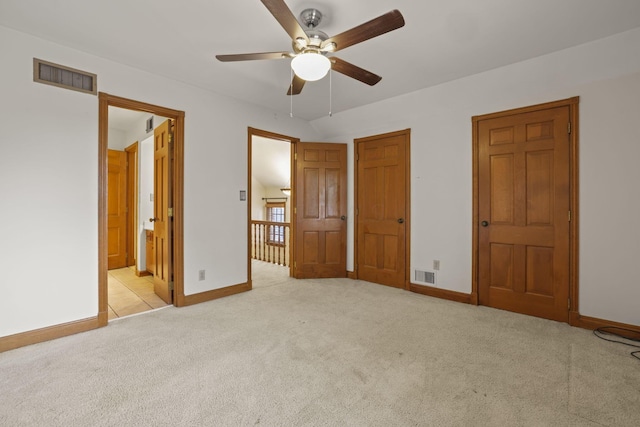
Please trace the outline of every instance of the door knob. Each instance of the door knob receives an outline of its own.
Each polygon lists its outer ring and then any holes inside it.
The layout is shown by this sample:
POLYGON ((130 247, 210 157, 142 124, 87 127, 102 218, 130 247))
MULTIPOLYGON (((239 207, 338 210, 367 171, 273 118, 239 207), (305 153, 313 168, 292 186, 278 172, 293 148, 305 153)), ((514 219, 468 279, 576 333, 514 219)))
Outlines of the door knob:
POLYGON ((400 218, 396 221, 400 224, 404 223, 404 218, 400 218))
POLYGON ((151 222, 158 221, 158 218, 149 218, 150 223, 151 222))
POLYGON ((344 221, 345 219, 346 221, 346 216, 343 215, 339 218, 344 221))
POLYGON ((488 221, 482 221, 481 224, 483 227, 487 227, 489 225, 488 221))

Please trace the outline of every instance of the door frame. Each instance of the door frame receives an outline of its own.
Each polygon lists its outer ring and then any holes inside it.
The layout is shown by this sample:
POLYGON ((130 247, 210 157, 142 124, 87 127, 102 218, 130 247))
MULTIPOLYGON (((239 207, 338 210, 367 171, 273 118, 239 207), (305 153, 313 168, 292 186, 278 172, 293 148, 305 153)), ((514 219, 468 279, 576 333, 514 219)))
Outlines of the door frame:
POLYGON ((472 290, 470 302, 475 305, 479 305, 478 282, 479 266, 478 262, 479 250, 479 157, 478 151, 479 135, 479 121, 560 107, 568 107, 570 124, 569 141, 569 204, 571 215, 569 226, 569 302, 568 307, 569 317, 569 324, 574 325, 579 321, 579 301, 578 260, 579 241, 578 236, 579 226, 578 198, 579 194, 578 153, 579 134, 578 117, 579 96, 566 99, 472 117, 472 153, 473 187, 472 238, 472 290))
POLYGON ((402 289, 411 290, 411 167, 411 154, 410 150, 411 142, 411 128, 403 130, 354 139, 353 147, 354 151, 354 170, 353 174, 354 178, 354 229, 353 233, 354 241, 354 270, 352 274, 347 273, 349 278, 358 279, 358 256, 359 252, 358 237, 359 216, 357 215, 359 209, 358 198, 358 143, 384 138, 402 135, 406 135, 405 160, 405 272, 404 285, 402 289))
POLYGON ((173 223, 174 230, 173 247, 174 299, 174 306, 185 306, 184 283, 184 190, 184 112, 112 95, 100 91, 98 95, 99 107, 98 166, 98 326, 106 326, 108 322, 108 292, 107 243, 107 162, 108 136, 108 110, 109 106, 137 111, 141 111, 173 119, 175 124, 174 143, 174 166, 172 179, 174 212, 173 223))
POLYGON ((290 175, 291 179, 290 183, 291 193, 289 197, 290 209, 290 221, 289 272, 289 276, 293 277, 294 273, 295 257, 295 240, 296 236, 295 227, 296 214, 295 209, 296 198, 295 179, 295 156, 293 153, 297 153, 297 145, 300 141, 300 139, 259 129, 248 127, 248 167, 247 192, 246 196, 247 200, 247 283, 252 290, 252 272, 251 263, 252 259, 251 255, 252 247, 252 146, 252 137, 257 136, 290 143, 290 175))

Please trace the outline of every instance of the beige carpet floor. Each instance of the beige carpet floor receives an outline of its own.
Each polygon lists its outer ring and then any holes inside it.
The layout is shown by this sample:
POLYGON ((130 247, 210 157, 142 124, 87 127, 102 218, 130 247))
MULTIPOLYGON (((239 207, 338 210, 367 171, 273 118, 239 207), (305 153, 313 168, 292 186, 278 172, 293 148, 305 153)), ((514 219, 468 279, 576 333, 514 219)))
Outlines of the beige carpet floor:
POLYGON ((364 282, 344 279, 292 280, 281 267, 265 266, 256 270, 254 291, 184 308, 170 307, 111 322, 108 327, 0 354, 0 426, 581 426, 640 426, 640 362, 629 355, 629 348, 597 339, 591 332, 563 324, 502 311, 450 302, 364 282))

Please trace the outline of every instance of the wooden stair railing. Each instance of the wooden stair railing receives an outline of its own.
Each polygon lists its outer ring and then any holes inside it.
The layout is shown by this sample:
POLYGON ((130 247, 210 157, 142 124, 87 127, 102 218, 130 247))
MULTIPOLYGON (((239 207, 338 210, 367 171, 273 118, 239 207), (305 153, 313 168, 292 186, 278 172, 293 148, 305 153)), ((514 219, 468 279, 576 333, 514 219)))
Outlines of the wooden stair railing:
POLYGON ((289 254, 290 224, 282 222, 260 221, 251 220, 252 255, 252 259, 268 262, 284 266, 289 266, 289 254))

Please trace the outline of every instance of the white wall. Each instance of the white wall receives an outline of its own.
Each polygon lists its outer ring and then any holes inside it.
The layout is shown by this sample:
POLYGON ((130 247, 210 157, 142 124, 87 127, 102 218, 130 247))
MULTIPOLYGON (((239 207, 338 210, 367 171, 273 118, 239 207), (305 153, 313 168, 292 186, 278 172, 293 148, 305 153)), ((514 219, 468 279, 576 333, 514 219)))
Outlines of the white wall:
POLYGON ((3 207, 0 211, 0 269, 4 277, 0 283, 0 337, 12 334, 96 316, 98 299, 97 291, 98 99, 94 96, 32 82, 32 61, 35 57, 95 73, 98 77, 98 90, 114 95, 185 111, 185 291, 186 295, 246 282, 247 238, 247 205, 238 198, 239 190, 247 189, 247 126, 317 140, 318 135, 306 122, 276 113, 68 48, 0 26, 0 55, 3 65, 0 87, 0 111, 3 133, 0 161, 0 195, 3 207), (196 280, 200 269, 207 269, 206 281, 196 280))
MULTIPOLYGON (((640 169, 637 165, 640 153, 640 55, 635 54, 640 46, 640 29, 512 65, 317 120, 311 123, 324 137, 336 142, 349 142, 349 186, 353 189, 353 139, 411 127, 411 268, 430 268, 434 259, 441 261, 437 287, 467 293, 471 292, 472 171, 471 116, 494 112, 572 97, 580 95, 580 144, 579 155, 580 177, 580 312, 584 315, 640 325, 640 287, 636 265, 640 255, 640 226, 638 222, 640 169)), ((349 195, 349 217, 348 270, 353 268, 353 194, 349 195)))
POLYGON ((146 230, 154 230, 154 223, 148 220, 154 216, 154 203, 152 198, 154 191, 154 139, 153 135, 139 142, 139 146, 138 155, 139 159, 138 202, 138 237, 139 241, 137 262, 139 271, 146 271, 146 230))
POLYGON ((126 136, 124 131, 118 129, 112 128, 108 128, 108 148, 114 150, 123 151, 129 145, 130 145, 127 141, 126 136))
POLYGON ((132 144, 137 141, 139 142, 146 139, 151 136, 153 136, 153 130, 146 132, 146 123, 147 119, 153 116, 153 127, 154 129, 161 125, 168 118, 156 115, 148 114, 137 123, 133 124, 125 133, 125 137, 128 142, 127 146, 132 144))
POLYGON ((251 197, 251 209, 252 213, 251 220, 265 221, 265 215, 264 202, 263 198, 266 197, 266 189, 259 180, 252 176, 251 197))

